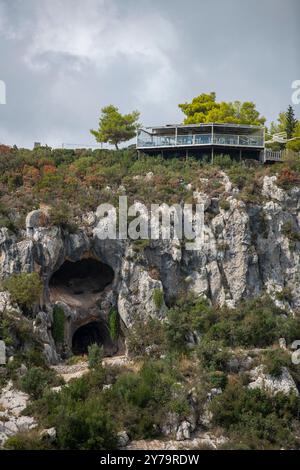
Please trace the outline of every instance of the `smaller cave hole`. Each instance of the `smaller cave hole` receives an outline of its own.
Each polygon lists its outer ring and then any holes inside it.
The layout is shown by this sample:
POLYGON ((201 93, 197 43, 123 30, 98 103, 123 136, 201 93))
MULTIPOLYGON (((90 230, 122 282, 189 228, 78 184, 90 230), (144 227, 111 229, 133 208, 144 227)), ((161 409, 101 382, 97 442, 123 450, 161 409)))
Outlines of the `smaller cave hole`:
POLYGON ((103 347, 105 351, 111 348, 112 344, 109 332, 107 326, 104 322, 93 321, 78 328, 75 332, 72 339, 72 351, 74 355, 83 355, 88 353, 88 347, 93 344, 97 344, 103 347))

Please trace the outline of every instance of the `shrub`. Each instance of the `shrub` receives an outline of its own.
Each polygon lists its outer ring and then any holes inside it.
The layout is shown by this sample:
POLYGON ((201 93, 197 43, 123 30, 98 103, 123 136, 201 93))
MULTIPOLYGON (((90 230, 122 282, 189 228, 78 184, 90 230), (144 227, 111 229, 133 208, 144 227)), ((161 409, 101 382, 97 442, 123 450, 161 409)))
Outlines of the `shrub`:
POLYGON ((217 370, 209 373, 209 380, 212 387, 217 388, 221 388, 222 390, 226 387, 227 383, 228 382, 226 373, 217 370))
POLYGON ((21 433, 21 432, 10 437, 6 441, 4 447, 8 450, 18 450, 22 451, 27 450, 48 450, 52 449, 51 444, 46 440, 41 438, 37 431, 33 430, 33 431, 21 433))
POLYGON ((300 332, 300 321, 298 317, 293 318, 284 314, 285 312, 274 305, 273 301, 267 296, 242 302, 233 310, 226 308, 216 309, 213 314, 208 312, 203 314, 200 320, 200 331, 209 339, 223 341, 225 345, 230 346, 263 347, 271 345, 281 337, 285 337, 289 341, 299 338, 300 332))
POLYGON ((298 231, 293 229, 293 225, 292 222, 288 221, 283 224, 281 230, 283 234, 291 240, 294 241, 300 241, 300 235, 298 231))
POLYGON ((62 449, 77 450, 107 450, 116 448, 117 444, 116 428, 113 420, 105 411, 104 403, 96 399, 91 399, 82 403, 78 403, 74 411, 69 409, 61 410, 61 414, 58 418, 56 424, 58 447, 62 449))
POLYGON ((282 373, 282 368, 291 365, 291 359, 288 353, 281 349, 271 350, 264 353, 263 362, 267 373, 275 377, 279 377, 282 373))
POLYGON ((133 246, 134 251, 138 252, 142 252, 147 248, 150 246, 150 240, 146 239, 138 239, 134 241, 133 246))
POLYGON ((159 356, 166 352, 166 336, 164 326, 161 321, 151 318, 146 321, 139 319, 135 319, 134 324, 131 328, 127 330, 127 335, 126 340, 128 351, 131 356, 142 356, 146 354, 147 349, 151 349, 151 356, 159 356))
POLYGON ((280 301, 284 301, 291 302, 292 300, 292 293, 290 288, 286 287, 284 287, 281 292, 276 292, 276 298, 280 301))
POLYGON ((14 354, 14 359, 12 362, 8 362, 7 367, 13 375, 18 367, 23 363, 29 367, 36 366, 45 366, 45 358, 41 341, 34 333, 32 320, 26 317, 17 311, 9 310, 10 311, 5 311, 0 319, 0 335, 7 345, 15 349, 14 354))
POLYGON ((62 344, 64 340, 64 334, 65 318, 65 314, 63 308, 59 306, 55 305, 53 311, 52 335, 54 340, 57 345, 62 344))
POLYGON ((57 205, 53 206, 50 211, 50 223, 63 229, 70 233, 74 233, 77 231, 77 227, 75 223, 74 223, 72 211, 69 205, 66 202, 62 201, 57 205))
POLYGON ((235 164, 235 163, 231 158, 229 155, 216 155, 214 158, 214 164, 215 166, 219 166, 222 169, 230 168, 231 166, 235 164))
POLYGON ((238 383, 228 383, 223 393, 214 398, 211 403, 210 408, 213 414, 213 424, 224 427, 232 438, 240 443, 246 444, 250 448, 264 449, 272 447, 283 448, 292 448, 296 445, 296 441, 291 432, 291 426, 292 420, 297 418, 298 410, 300 403, 299 398, 294 395, 286 395, 279 393, 275 396, 271 396, 265 392, 259 389, 251 390, 243 387, 238 383))
POLYGON ((219 203, 219 207, 224 210, 227 211, 230 209, 230 203, 229 201, 225 199, 221 199, 219 203))
POLYGON ((153 292, 153 300, 155 305, 158 310, 162 307, 164 299, 163 293, 162 289, 156 288, 153 292))
POLYGON ((165 325, 166 335, 168 346, 171 350, 182 351, 186 350, 188 338, 196 332, 202 332, 203 323, 203 319, 207 317, 208 319, 213 313, 213 309, 209 306, 208 301, 204 298, 197 299, 189 298, 185 296, 178 300, 174 307, 168 311, 167 321, 165 325))
POLYGON ((203 338, 197 348, 197 355, 203 366, 205 368, 212 370, 226 370, 229 361, 231 357, 231 353, 229 352, 228 348, 225 347, 223 342, 203 338))
POLYGON ((35 273, 29 273, 15 274, 11 276, 3 282, 3 286, 10 293, 12 300, 18 304, 26 310, 30 310, 33 306, 39 299, 42 293, 43 285, 41 280, 38 274, 34 272, 35 273))
POLYGON ((43 369, 40 367, 33 367, 27 371, 25 375, 20 380, 20 387, 23 391, 27 393, 34 399, 39 398, 43 393, 46 388, 61 385, 63 382, 61 378, 57 376, 54 370, 50 369, 43 369))
POLYGON ((280 170, 277 181, 277 183, 280 187, 286 190, 288 190, 298 185, 300 181, 300 177, 298 172, 294 171, 289 168, 285 167, 280 170))
POLYGON ((108 321, 110 334, 112 340, 115 341, 118 339, 119 333, 119 318, 118 311, 114 308, 112 309, 111 309, 109 313, 109 317, 108 321))
POLYGON ((103 353, 103 348, 95 343, 89 346, 88 347, 88 358, 89 368, 93 369, 98 367, 102 365, 103 353))

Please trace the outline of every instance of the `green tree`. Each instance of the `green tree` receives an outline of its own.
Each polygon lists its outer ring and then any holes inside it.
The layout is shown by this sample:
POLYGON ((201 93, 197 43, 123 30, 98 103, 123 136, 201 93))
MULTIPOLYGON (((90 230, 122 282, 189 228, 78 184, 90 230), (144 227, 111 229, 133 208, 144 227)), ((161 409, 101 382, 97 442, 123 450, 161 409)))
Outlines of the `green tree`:
POLYGON ((95 137, 97 142, 113 144, 118 150, 118 144, 125 142, 133 138, 136 134, 137 127, 139 126, 138 121, 140 114, 137 110, 131 113, 123 115, 119 112, 118 108, 112 105, 104 107, 101 111, 102 113, 99 120, 99 126, 98 130, 90 130, 91 134, 95 137))
POLYGON ((30 395, 34 399, 38 399, 43 393, 46 388, 62 385, 63 381, 56 373, 53 369, 44 369, 40 367, 33 367, 27 371, 25 375, 20 379, 20 386, 22 390, 30 395))
POLYGON ((298 121, 298 122, 293 133, 293 137, 292 135, 293 140, 289 141, 287 144, 287 148, 296 152, 300 152, 300 121, 298 121))
POLYGON ((253 125, 263 125, 265 122, 265 118, 261 116, 253 102, 242 102, 238 101, 232 102, 216 102, 216 94, 213 92, 208 94, 204 93, 196 97, 189 103, 179 104, 179 107, 185 115, 184 124, 213 123, 211 122, 222 123, 248 124, 253 125))
POLYGON ((114 308, 110 310, 109 315, 109 329, 110 335, 112 340, 115 341, 118 339, 119 333, 119 318, 118 311, 114 308))
POLYGON ((289 139, 292 138, 298 122, 296 118, 295 119, 295 115, 293 107, 290 104, 285 114, 286 118, 286 126, 285 130, 287 134, 287 138, 289 139))
POLYGON ((97 344, 95 343, 94 343, 89 346, 88 347, 88 358, 89 368, 92 369, 99 367, 102 367, 103 352, 103 348, 97 344))
POLYGON ((59 306, 55 305, 53 311, 52 335, 56 345, 61 344, 63 343, 64 337, 65 315, 63 308, 59 306))
POLYGON ((42 282, 38 274, 34 272, 35 273, 27 273, 15 274, 11 276, 3 282, 3 286, 10 294, 12 300, 27 310, 31 309, 38 300, 42 292, 43 286, 42 282))

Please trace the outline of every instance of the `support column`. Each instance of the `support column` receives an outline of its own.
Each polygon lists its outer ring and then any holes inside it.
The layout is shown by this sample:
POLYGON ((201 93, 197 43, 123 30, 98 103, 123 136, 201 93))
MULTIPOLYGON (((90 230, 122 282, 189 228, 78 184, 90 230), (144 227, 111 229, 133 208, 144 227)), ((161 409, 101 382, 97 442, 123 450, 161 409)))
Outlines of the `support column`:
POLYGON ((214 127, 212 123, 211 132, 211 146, 212 144, 211 151, 211 162, 213 165, 214 159, 214 145, 213 147, 214 141, 214 127))

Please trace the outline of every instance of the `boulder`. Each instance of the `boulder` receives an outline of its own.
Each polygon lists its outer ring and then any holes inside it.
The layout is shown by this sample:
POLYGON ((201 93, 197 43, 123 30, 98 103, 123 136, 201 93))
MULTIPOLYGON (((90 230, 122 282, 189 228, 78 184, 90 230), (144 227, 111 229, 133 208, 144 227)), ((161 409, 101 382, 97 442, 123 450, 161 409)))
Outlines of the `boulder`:
POLYGON ((290 373, 286 367, 282 367, 282 374, 278 377, 271 376, 270 374, 265 373, 265 369, 263 365, 261 365, 250 371, 249 375, 251 380, 248 386, 249 389, 253 389, 258 388, 266 391, 272 394, 277 394, 275 393, 281 392, 286 394, 293 393, 298 396, 299 392, 293 378, 290 373))
POLYGON ((6 364, 6 346, 4 341, 2 340, 0 340, 0 366, 6 364))
POLYGON ((52 428, 43 429, 40 433, 40 437, 45 440, 55 441, 57 433, 55 427, 50 427, 52 428))
POLYGON ((126 447, 130 440, 130 439, 126 431, 120 431, 117 435, 117 445, 119 448, 123 448, 126 447))
POLYGON ((181 441, 186 439, 190 439, 191 438, 192 426, 189 422, 185 420, 186 421, 181 422, 179 426, 178 427, 176 434, 176 439, 177 441, 181 441))

